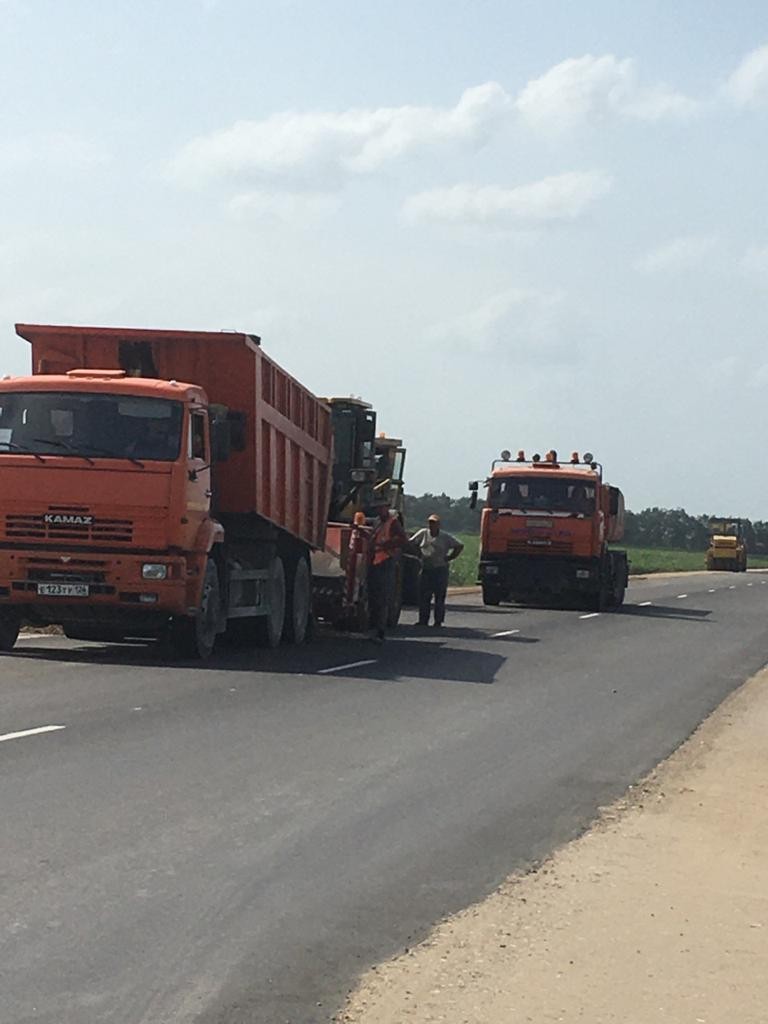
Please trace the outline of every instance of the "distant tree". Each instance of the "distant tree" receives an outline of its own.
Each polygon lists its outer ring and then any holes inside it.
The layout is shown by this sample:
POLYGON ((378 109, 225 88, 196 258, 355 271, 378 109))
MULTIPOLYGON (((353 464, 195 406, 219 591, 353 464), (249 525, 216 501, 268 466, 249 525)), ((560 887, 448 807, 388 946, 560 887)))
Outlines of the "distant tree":
POLYGON ((407 527, 414 530, 424 525, 429 515, 433 513, 440 515, 442 525, 446 531, 453 533, 479 533, 480 508, 470 509, 470 497, 452 498, 444 493, 437 495, 427 493, 421 496, 405 495, 404 514, 407 527))

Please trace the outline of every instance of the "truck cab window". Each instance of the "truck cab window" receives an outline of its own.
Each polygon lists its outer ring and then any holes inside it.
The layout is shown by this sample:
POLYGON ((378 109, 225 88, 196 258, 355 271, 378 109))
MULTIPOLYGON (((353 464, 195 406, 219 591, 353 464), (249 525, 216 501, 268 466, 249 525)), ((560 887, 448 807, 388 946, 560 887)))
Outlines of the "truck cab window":
POLYGON ((11 392, 5 395, 0 413, 0 454, 23 450, 29 453, 68 458, 76 457, 171 461, 179 456, 181 438, 182 404, 175 401, 122 393, 38 392, 11 392))

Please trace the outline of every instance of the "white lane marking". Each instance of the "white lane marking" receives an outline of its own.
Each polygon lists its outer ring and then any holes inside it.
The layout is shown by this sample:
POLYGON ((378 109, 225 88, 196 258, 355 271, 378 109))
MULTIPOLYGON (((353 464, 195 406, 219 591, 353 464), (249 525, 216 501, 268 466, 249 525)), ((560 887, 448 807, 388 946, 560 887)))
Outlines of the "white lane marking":
POLYGON ((650 601, 639 602, 639 607, 645 607, 650 606, 652 605, 652 601, 648 600, 650 601))
POLYGON ((368 659, 345 664, 342 665, 318 670, 318 674, 329 674, 343 671, 354 668, 375 664, 378 659, 368 659))
POLYGON ((714 593, 716 592, 715 588, 710 588, 708 591, 708 593, 714 593))
POLYGON ((762 585, 766 585, 766 581, 767 583, 768 581, 764 580, 762 580, 760 581, 762 585))
POLYGON ((503 631, 492 634, 491 638, 497 638, 519 634, 520 630, 518 629, 513 629, 511 630, 503 631))
POLYGON ((731 590, 732 590, 736 589, 736 585, 731 585, 727 588, 731 590))
POLYGON ((594 613, 591 613, 580 615, 580 619, 590 619, 596 617, 598 617, 600 613, 596 612, 592 612, 594 613))
POLYGON ((677 599, 684 599, 688 597, 688 594, 684 593, 684 594, 677 595, 677 599))
POLYGON ((0 742, 62 730, 67 727, 63 725, 48 725, 0 735, 0 742))
POLYGON ((753 582, 748 582, 746 585, 749 587, 753 586, 754 585, 753 582))

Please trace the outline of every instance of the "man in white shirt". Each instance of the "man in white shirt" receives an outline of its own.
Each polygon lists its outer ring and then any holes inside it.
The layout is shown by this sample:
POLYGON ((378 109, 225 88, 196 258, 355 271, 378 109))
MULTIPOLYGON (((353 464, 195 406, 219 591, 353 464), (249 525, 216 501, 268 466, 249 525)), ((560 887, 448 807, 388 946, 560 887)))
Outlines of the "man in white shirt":
POLYGON ((445 603, 449 572, 449 563, 459 556, 463 550, 463 544, 451 535, 440 529, 440 517, 432 513, 428 518, 426 527, 416 532, 410 539, 411 543, 420 549, 422 564, 420 580, 419 615, 418 626, 428 626, 434 597, 434 627, 442 626, 445 614, 445 603))

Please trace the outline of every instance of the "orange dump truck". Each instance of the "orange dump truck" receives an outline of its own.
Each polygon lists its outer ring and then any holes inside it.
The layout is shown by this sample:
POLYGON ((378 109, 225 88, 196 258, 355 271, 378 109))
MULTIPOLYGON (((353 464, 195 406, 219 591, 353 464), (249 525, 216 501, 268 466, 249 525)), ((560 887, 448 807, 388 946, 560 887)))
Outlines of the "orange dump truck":
MULTIPOLYGON (((498 605, 502 600, 576 602, 597 610, 622 605, 628 577, 627 553, 608 546, 622 538, 624 527, 624 500, 620 490, 603 483, 601 467, 589 452, 582 457, 574 452, 569 461, 561 464, 554 450, 528 461, 521 450, 514 461, 507 450, 493 463, 490 477, 486 480, 487 500, 482 512, 479 573, 485 605, 498 605)), ((476 502, 479 483, 470 483, 473 507, 476 502)))
POLYGON ((33 376, 0 380, 0 650, 13 647, 21 621, 61 625, 72 638, 106 640, 166 634, 177 656, 207 657, 217 638, 235 620, 249 620, 249 633, 263 645, 303 641, 312 612, 311 553, 325 544, 332 475, 331 410, 263 353, 259 338, 247 334, 17 325, 17 333, 32 345, 33 376))

